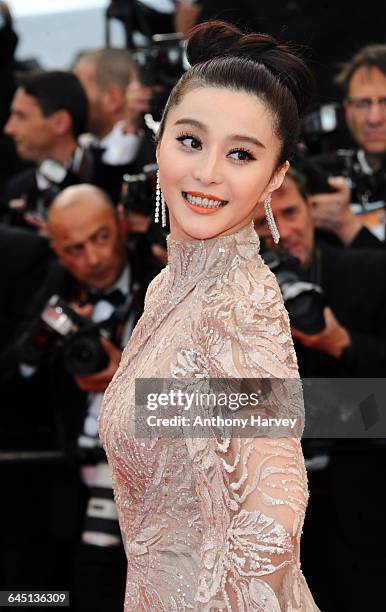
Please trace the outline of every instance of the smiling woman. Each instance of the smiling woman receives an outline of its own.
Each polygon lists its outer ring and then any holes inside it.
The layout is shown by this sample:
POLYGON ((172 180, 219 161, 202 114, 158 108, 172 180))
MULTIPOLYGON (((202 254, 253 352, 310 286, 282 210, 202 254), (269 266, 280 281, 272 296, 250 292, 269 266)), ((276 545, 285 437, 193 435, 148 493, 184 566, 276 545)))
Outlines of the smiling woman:
POLYGON ((300 441, 292 431, 278 437, 241 437, 209 428, 202 436, 181 421, 167 438, 136 437, 135 420, 147 418, 135 404, 135 378, 153 378, 179 379, 233 378, 232 385, 243 379, 246 385, 264 385, 263 378, 279 379, 266 408, 273 419, 294 417, 301 433, 303 418, 302 398, 284 379, 299 378, 287 315, 276 280, 259 256, 259 242, 252 223, 256 208, 264 200, 270 226, 274 229, 268 196, 282 184, 306 101, 311 93, 312 78, 305 64, 285 46, 266 35, 246 34, 219 21, 198 25, 188 43, 187 52, 191 67, 172 91, 160 125, 157 148, 160 185, 169 211, 171 232, 168 241, 169 266, 151 283, 146 298, 145 310, 124 353, 121 365, 106 395, 100 421, 100 434, 112 467, 117 504, 128 562, 125 610, 214 612, 219 609, 234 612, 314 612, 318 611, 300 569, 300 539, 308 493, 300 441))
POLYGON ((281 143, 272 128, 274 119, 271 111, 263 102, 242 91, 234 91, 223 88, 208 87, 195 89, 185 95, 179 104, 171 108, 167 116, 164 134, 159 144, 157 153, 160 170, 161 187, 169 209, 172 237, 179 239, 204 239, 231 233, 248 224, 253 218, 256 205, 267 197, 271 191, 279 187, 288 166, 288 161, 275 168, 276 162, 280 154, 281 143), (224 116, 220 109, 226 109, 227 121, 224 129, 224 116))

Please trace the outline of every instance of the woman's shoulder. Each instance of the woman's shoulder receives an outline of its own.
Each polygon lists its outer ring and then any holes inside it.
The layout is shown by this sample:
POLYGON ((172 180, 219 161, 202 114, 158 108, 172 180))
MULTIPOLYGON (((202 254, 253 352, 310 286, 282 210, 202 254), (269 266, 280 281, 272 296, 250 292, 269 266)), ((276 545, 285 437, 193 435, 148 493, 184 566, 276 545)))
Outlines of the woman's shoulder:
POLYGON ((264 262, 260 256, 256 261, 246 262, 232 270, 223 283, 221 278, 221 283, 217 298, 219 303, 226 305, 230 314, 243 310, 250 312, 256 319, 263 313, 271 312, 271 316, 280 315, 286 313, 281 292, 275 276, 264 262))
POLYGON ((146 310, 152 302, 153 300, 158 298, 160 294, 162 286, 166 282, 167 272, 167 268, 163 268, 158 275, 153 278, 148 287, 146 293, 144 303, 144 310, 146 310))
POLYGON ((227 376, 240 374, 245 377, 264 376, 284 377, 297 376, 297 364, 291 334, 288 316, 276 278, 261 259, 258 264, 235 269, 226 282, 213 293, 203 309, 198 328, 199 342, 204 342, 209 353, 216 356, 219 371, 224 370, 227 376))

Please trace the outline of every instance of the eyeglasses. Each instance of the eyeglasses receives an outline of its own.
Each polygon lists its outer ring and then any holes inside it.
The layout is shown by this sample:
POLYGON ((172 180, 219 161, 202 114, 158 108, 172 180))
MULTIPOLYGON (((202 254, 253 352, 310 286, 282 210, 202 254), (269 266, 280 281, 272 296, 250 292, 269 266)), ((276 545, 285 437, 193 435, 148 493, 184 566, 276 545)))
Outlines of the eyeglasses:
POLYGON ((383 113, 386 113, 386 97, 374 98, 356 98, 348 97, 347 100, 348 104, 354 109, 359 112, 369 112, 369 111, 373 105, 378 105, 380 109, 383 113))

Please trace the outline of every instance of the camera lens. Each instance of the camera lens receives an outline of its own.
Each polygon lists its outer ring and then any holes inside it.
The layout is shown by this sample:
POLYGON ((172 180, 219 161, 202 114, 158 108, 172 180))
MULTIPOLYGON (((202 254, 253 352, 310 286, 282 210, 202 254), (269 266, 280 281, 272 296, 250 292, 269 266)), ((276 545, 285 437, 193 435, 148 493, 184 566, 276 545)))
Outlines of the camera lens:
POLYGON ((72 374, 80 376, 90 375, 105 369, 108 363, 108 358, 100 343, 98 335, 79 335, 70 338, 66 343, 64 350, 64 361, 66 369, 72 374))

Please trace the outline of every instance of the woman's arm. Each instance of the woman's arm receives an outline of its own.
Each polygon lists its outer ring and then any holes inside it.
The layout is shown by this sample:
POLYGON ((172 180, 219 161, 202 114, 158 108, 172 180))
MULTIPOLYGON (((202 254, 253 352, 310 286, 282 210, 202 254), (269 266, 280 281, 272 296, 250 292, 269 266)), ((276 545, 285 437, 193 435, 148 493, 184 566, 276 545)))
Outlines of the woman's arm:
MULTIPOLYGON (((301 577, 299 562, 299 542, 308 495, 306 474, 299 440, 294 437, 254 437, 249 431, 247 439, 238 432, 237 437, 223 438, 213 435, 203 439, 186 439, 192 461, 204 528, 197 596, 198 609, 208 611, 224 609, 236 612, 255 610, 275 612, 298 609, 301 577)), ((294 416, 303 422, 303 404, 288 319, 275 278, 265 268, 258 283, 247 271, 237 273, 237 282, 221 293, 217 301, 211 300, 211 311, 204 315, 197 331, 197 346, 208 358, 208 375, 213 378, 255 379, 249 385, 268 389, 263 414, 279 417, 294 416)))
POLYGON ((191 451, 204 528, 198 586, 196 598, 201 610, 223 609, 240 612, 254 610, 276 612, 286 609, 297 609, 299 570, 299 541, 307 500, 307 489, 306 478, 299 441, 288 438, 277 439, 258 438, 254 439, 232 439, 229 444, 212 439, 191 442, 191 451))

